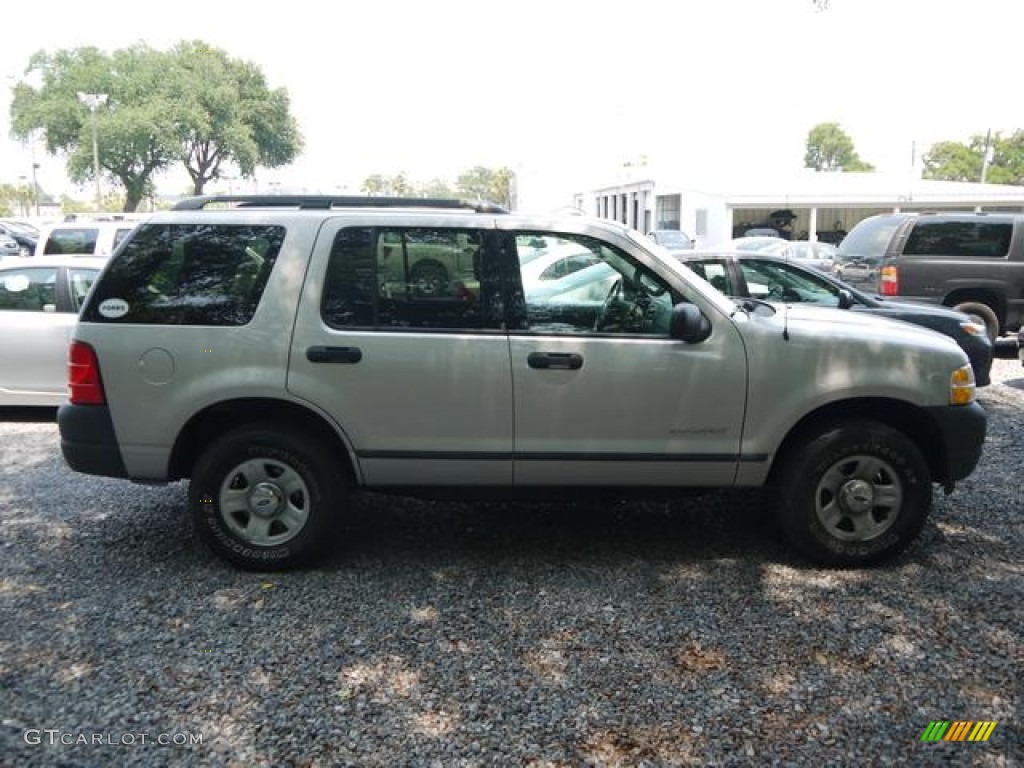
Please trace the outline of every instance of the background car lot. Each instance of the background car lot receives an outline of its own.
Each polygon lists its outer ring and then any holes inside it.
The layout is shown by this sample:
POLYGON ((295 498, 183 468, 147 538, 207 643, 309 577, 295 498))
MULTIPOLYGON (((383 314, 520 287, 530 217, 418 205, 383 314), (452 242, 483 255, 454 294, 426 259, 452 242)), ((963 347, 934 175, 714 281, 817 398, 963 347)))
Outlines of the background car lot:
POLYGON ((71 473, 61 461, 51 412, 0 411, 0 609, 4 710, 0 752, 17 765, 287 764, 602 765, 781 764, 1017 765, 1022 750, 1020 672, 1024 490, 1015 479, 1024 451, 1020 438, 1024 377, 1014 349, 1004 346, 993 368, 993 384, 978 395, 990 416, 989 436, 980 468, 949 497, 939 495, 925 533, 903 556, 883 569, 832 571, 802 566, 776 539, 760 493, 716 493, 673 503, 606 501, 527 505, 423 502, 371 496, 345 527, 351 543, 318 569, 270 576, 236 571, 197 545, 186 513, 183 483, 154 489, 71 473), (29 746, 22 736, 27 727, 91 733, 202 733, 203 747, 101 746, 29 746), (922 744, 920 734, 933 719, 999 721, 985 744, 922 744))

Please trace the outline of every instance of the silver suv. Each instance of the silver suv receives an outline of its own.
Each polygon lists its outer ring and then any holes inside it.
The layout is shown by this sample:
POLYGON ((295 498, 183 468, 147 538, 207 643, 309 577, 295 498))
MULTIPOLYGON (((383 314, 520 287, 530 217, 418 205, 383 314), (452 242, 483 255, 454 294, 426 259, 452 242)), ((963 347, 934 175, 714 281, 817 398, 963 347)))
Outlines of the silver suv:
POLYGON ((82 311, 70 350, 70 400, 58 412, 63 454, 73 470, 148 483, 190 478, 189 503, 199 535, 220 555, 247 569, 279 569, 311 561, 333 540, 329 534, 357 489, 431 496, 457 489, 483 496, 602 487, 614 492, 771 484, 777 491, 779 524, 802 553, 824 564, 863 565, 891 556, 909 544, 925 523, 935 482, 948 489, 972 472, 980 456, 986 424, 966 355, 953 341, 927 329, 832 309, 730 300, 637 232, 586 217, 535 218, 453 201, 275 196, 191 199, 140 224, 102 271, 82 311), (524 267, 547 252, 573 255, 572 267, 550 274, 524 267), (429 259, 446 265, 428 282, 414 269, 429 259))

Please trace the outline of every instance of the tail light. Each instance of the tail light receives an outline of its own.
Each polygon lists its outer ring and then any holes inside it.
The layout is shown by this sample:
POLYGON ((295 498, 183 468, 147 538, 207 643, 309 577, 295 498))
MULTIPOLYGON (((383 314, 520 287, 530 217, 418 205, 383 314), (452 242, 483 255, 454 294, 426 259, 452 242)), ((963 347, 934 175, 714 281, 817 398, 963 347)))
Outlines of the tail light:
POLYGON ((79 341, 72 341, 69 350, 68 374, 69 392, 69 401, 75 405, 105 405, 105 394, 103 390, 98 361, 94 350, 89 344, 79 341))
POLYGON ((899 295, 899 282, 898 267, 894 265, 888 265, 881 269, 880 278, 881 276, 880 286, 881 294, 887 296, 895 296, 899 295))

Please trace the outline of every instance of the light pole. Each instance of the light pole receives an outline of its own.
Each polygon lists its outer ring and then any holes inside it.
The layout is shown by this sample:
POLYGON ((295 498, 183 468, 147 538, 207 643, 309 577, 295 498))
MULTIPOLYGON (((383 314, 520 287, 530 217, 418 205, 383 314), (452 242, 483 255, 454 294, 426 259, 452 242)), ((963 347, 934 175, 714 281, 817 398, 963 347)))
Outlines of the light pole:
POLYGON ((102 212, 102 193, 101 188, 96 117, 96 109, 107 102, 108 95, 101 93, 90 93, 78 92, 77 96, 82 103, 89 107, 91 115, 94 172, 96 188, 96 213, 102 212))
POLYGON ((32 162, 32 175, 33 193, 35 212, 37 218, 40 214, 39 187, 37 177, 37 172, 40 166, 38 162, 32 162))

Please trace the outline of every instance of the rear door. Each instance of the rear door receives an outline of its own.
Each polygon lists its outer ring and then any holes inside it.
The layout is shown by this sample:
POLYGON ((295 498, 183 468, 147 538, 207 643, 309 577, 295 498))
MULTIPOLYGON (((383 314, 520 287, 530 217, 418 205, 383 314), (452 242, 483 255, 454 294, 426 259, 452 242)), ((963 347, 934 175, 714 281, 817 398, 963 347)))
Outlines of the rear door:
POLYGON ((511 372, 493 231, 487 225, 443 218, 425 219, 417 227, 382 224, 380 219, 334 219, 323 224, 304 288, 292 345, 287 389, 328 413, 348 436, 367 485, 511 485, 513 438, 511 372))

